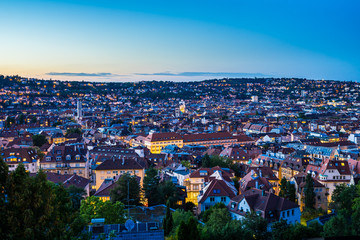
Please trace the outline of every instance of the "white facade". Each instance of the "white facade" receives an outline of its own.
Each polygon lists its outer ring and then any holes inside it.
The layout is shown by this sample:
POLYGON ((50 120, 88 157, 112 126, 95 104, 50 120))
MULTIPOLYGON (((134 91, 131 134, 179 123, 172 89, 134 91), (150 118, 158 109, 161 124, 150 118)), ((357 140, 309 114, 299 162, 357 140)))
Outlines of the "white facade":
MULTIPOLYGON (((25 168, 25 170, 31 173, 37 173, 38 171, 38 163, 35 161, 31 163, 22 162, 25 168)), ((8 163, 8 168, 11 173, 13 171, 18 167, 19 163, 14 163, 8 162, 7 165, 8 163)))
POLYGON ((207 197, 201 204, 201 212, 202 212, 206 210, 217 203, 221 203, 221 202, 225 204, 226 206, 230 202, 230 198, 226 196, 209 196, 211 197, 207 197))

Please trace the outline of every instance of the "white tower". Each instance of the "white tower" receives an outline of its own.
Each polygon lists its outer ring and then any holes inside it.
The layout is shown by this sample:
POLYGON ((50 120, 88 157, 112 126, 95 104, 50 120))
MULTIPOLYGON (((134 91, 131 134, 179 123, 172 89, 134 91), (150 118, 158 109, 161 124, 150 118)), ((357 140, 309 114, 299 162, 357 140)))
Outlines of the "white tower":
POLYGON ((77 103, 77 118, 78 120, 82 119, 82 103, 78 98, 77 103))

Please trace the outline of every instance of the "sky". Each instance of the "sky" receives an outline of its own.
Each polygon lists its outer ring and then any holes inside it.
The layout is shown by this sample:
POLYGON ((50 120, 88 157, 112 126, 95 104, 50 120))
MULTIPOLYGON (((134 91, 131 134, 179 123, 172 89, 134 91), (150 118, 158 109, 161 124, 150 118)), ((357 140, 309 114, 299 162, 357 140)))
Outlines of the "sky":
POLYGON ((310 79, 323 79, 360 81, 360 1, 306 0, 299 1, 277 0, 184 0, 180 1, 170 0, 165 1, 155 0, 83 0, 73 1, 67 0, 39 1, 0 0, 0 74, 42 78, 47 79, 101 81, 137 81, 148 80, 193 81, 226 77, 302 77, 310 79))

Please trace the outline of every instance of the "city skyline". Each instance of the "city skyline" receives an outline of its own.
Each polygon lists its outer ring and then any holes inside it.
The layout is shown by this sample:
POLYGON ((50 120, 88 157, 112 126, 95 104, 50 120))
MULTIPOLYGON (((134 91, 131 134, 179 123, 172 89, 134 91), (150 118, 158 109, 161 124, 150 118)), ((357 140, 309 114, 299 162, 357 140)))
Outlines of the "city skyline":
POLYGON ((31 1, 12 1, 0 3, 3 36, 0 41, 0 74, 10 75, 17 74, 27 77, 66 80, 111 81, 169 80, 176 81, 191 81, 227 77, 301 77, 313 79, 350 80, 359 81, 360 71, 359 48, 356 42, 360 34, 357 29, 360 18, 356 12, 360 4, 355 1, 345 2, 327 1, 288 3, 284 1, 271 2, 263 1, 228 1, 224 3, 213 1, 183 1, 179 4, 163 1, 31 1))

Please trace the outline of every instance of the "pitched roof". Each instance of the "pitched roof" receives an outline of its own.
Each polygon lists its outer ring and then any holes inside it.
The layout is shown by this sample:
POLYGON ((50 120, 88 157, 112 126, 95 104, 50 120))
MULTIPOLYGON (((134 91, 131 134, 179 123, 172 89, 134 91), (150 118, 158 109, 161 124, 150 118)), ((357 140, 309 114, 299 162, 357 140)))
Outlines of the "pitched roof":
POLYGON ((151 134, 146 137, 146 140, 151 142, 160 141, 165 141, 182 140, 181 135, 178 134, 173 132, 168 132, 164 133, 155 133, 151 134))
MULTIPOLYGON (((83 177, 79 176, 75 174, 60 174, 56 173, 46 172, 47 180, 57 184, 64 184, 62 185, 66 188, 70 186, 75 186, 79 188, 85 188, 90 182, 90 180, 83 177)), ((30 176, 34 176, 37 174, 31 173, 30 176)))
POLYGON ((195 142, 210 141, 228 139, 235 139, 235 137, 231 134, 228 132, 215 132, 213 133, 207 133, 189 134, 183 135, 183 141, 186 142, 195 142))
POLYGON ((144 169, 140 164, 140 163, 133 158, 125 158, 119 159, 121 158, 112 157, 112 159, 108 159, 103 162, 99 165, 97 166, 95 170, 103 170, 122 169, 144 169))
POLYGON ((224 180, 220 174, 219 172, 214 172, 211 176, 212 180, 208 185, 207 184, 203 190, 203 194, 199 196, 198 202, 201 203, 205 201, 208 197, 217 196, 226 196, 230 198, 232 198, 237 195, 237 191, 235 187, 230 183, 229 182, 224 180))
POLYGON ((300 207, 295 203, 271 193, 257 189, 251 189, 231 199, 227 207, 229 211, 236 213, 240 215, 244 215, 247 213, 242 211, 238 208, 239 203, 244 199, 248 204, 252 211, 258 211, 262 212, 262 216, 266 218, 266 219, 270 221, 274 219, 278 220, 280 216, 279 212, 300 207), (269 214, 272 213, 273 215, 269 214))
POLYGON ((210 178, 210 177, 215 171, 219 171, 222 173, 222 177, 227 181, 231 181, 231 179, 234 175, 234 171, 230 169, 225 169, 221 168, 218 166, 215 167, 211 168, 200 168, 190 174, 189 178, 202 178, 206 179, 203 181, 208 182, 210 178))

